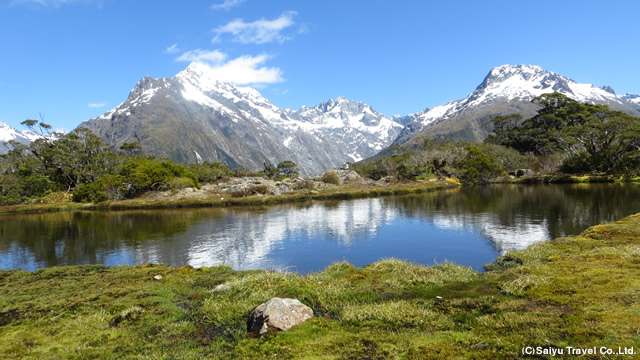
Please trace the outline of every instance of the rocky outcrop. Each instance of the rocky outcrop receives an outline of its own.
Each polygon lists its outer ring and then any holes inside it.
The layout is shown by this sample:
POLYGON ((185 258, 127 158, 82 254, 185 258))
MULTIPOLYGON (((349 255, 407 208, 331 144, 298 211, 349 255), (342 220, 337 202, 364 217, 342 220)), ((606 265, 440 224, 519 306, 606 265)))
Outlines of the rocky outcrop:
POLYGON ((519 177, 533 175, 534 173, 534 171, 530 169, 518 169, 508 173, 509 175, 519 177))
POLYGON ((311 308, 303 304, 298 299, 282 298, 274 298, 260 305, 250 314, 247 325, 248 331, 261 336, 267 334, 270 330, 281 331, 287 331, 292 327, 301 323, 313 317, 313 312, 311 308))
POLYGON ((306 180, 299 178, 290 179, 286 181, 278 181, 257 177, 245 177, 243 178, 232 178, 228 181, 215 184, 207 184, 202 187, 203 190, 212 190, 219 193, 234 194, 245 192, 247 196, 256 194, 267 195, 278 195, 291 192, 292 191, 299 188, 300 184, 306 180))

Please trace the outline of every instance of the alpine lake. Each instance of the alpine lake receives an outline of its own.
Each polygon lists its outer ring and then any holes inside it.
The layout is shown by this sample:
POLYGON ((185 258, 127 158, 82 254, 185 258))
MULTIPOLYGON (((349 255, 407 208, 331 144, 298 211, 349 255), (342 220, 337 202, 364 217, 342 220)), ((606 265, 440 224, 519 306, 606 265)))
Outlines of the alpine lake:
POLYGON ((319 271, 336 262, 345 260, 360 267, 385 258, 396 258, 426 265, 452 262, 483 271, 483 265, 494 262, 498 256, 510 251, 523 249, 535 243, 569 235, 578 234, 589 226, 614 221, 640 211, 640 184, 624 183, 602 184, 526 185, 495 185, 484 187, 469 187, 421 194, 337 201, 316 201, 257 207, 211 208, 103 212, 84 211, 0 216, 0 269, 21 269, 31 271, 45 267, 82 264, 135 265, 150 263, 197 267, 227 264, 236 269, 268 269, 304 273, 319 271))

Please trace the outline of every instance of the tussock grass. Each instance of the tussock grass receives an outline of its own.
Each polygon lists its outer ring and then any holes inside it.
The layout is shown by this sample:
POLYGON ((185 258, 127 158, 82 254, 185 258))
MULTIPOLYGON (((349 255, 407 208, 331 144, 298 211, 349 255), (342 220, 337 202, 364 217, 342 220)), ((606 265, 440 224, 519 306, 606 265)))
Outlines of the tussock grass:
POLYGON ((394 259, 385 259, 359 269, 346 262, 338 262, 317 273, 305 275, 273 271, 234 271, 227 266, 197 269, 147 265, 132 267, 79 266, 47 268, 31 273, 20 271, 0 271, 0 359, 82 358, 199 359, 254 359, 277 358, 302 359, 485 359, 520 358, 522 346, 624 347, 639 346, 640 333, 640 213, 615 223, 595 226, 581 234, 534 245, 527 249, 502 256, 482 274, 465 267, 447 263, 429 267, 394 259), (259 304, 275 296, 296 298, 313 308, 316 317, 284 333, 273 334, 260 339, 247 335, 246 328, 247 315, 259 304))
POLYGON ((377 326, 392 331, 407 328, 413 328, 435 330, 448 330, 454 327, 454 321, 441 313, 436 311, 430 310, 428 305, 420 305, 414 301, 401 300, 397 301, 389 301, 378 303, 358 305, 347 305, 342 312, 341 320, 354 325, 359 325, 364 323, 370 326, 377 326))

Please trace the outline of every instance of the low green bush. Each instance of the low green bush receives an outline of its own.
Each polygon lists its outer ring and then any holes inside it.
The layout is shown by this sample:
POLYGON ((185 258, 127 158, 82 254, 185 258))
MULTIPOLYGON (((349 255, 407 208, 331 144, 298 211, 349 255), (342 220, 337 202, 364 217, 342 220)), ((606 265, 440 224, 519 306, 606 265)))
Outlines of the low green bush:
POLYGON ((340 183, 340 178, 336 172, 334 171, 330 171, 326 173, 321 177, 321 180, 325 183, 337 185, 341 184, 340 183))

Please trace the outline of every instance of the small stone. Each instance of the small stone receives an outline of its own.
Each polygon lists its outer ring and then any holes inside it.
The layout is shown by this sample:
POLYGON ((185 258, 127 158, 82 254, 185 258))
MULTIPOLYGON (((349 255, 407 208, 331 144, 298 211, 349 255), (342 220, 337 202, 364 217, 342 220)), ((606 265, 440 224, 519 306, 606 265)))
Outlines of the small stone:
POLYGON ((161 275, 157 275, 152 278, 155 280, 160 280, 164 277, 161 275))
POLYGON ((280 298, 274 298, 260 305, 250 314, 247 324, 248 331, 262 336, 268 333, 269 329, 274 329, 278 331, 287 331, 292 327, 301 323, 313 317, 313 312, 311 308, 303 304, 298 299, 280 298))
POLYGON ((219 284, 212 289, 213 292, 225 291, 231 289, 231 285, 228 283, 221 283, 223 284, 219 284))

